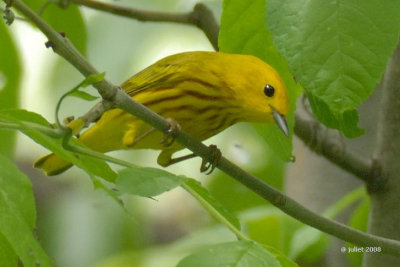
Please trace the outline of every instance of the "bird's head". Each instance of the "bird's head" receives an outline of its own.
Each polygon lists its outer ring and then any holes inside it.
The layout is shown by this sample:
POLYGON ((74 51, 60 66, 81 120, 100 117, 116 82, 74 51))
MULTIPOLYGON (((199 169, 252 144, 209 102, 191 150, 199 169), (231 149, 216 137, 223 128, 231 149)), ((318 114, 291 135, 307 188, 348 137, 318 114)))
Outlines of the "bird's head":
POLYGON ((275 122, 279 128, 283 131, 286 136, 290 135, 286 119, 289 112, 289 108, 288 93, 285 85, 281 77, 275 69, 263 61, 255 57, 246 55, 239 59, 238 60, 243 64, 241 64, 239 73, 242 73, 235 78, 236 84, 231 86, 237 89, 233 90, 239 92, 236 96, 237 99, 244 108, 240 109, 244 112, 243 116, 247 121, 258 122, 275 122))

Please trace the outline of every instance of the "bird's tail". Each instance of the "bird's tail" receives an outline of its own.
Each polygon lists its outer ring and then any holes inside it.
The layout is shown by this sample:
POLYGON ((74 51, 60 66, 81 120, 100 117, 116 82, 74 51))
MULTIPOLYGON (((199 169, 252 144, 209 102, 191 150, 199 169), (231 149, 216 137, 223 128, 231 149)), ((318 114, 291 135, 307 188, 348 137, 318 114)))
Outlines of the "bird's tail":
POLYGON ((37 168, 43 169, 46 175, 50 176, 55 175, 57 175, 65 171, 70 168, 73 164, 67 161, 52 153, 38 159, 34 164, 34 167, 37 168))
MULTIPOLYGON (((74 165, 67 161, 52 153, 42 157, 35 161, 34 166, 36 168, 43 169, 46 175, 50 176, 59 174, 65 171, 74 165)), ((84 127, 85 123, 85 121, 81 119, 71 121, 68 125, 68 127, 71 128, 73 134, 75 134, 79 133, 82 128, 84 127)))

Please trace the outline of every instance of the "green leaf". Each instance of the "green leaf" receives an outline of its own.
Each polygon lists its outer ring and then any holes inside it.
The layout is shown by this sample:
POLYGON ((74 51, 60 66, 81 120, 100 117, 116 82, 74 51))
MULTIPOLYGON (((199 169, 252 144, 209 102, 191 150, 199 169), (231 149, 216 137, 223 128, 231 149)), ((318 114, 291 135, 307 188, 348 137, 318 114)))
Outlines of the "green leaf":
MULTIPOLYGON (((21 70, 20 61, 16 47, 4 23, 0 23, 0 94, 0 108, 16 108, 18 105, 21 70)), ((14 151, 15 133, 11 131, 0 131, 0 153, 11 157, 14 151)))
MULTIPOLYGON (((285 136, 279 128, 275 125, 267 124, 253 123, 253 126, 257 133, 264 139, 274 152, 274 156, 279 156, 282 160, 287 161, 293 161, 293 156, 292 151, 293 147, 290 139, 285 136)), ((293 130, 291 127, 291 131, 293 134, 293 130)))
POLYGON ((78 90, 74 90, 67 94, 70 96, 73 96, 84 100, 91 101, 98 99, 99 98, 83 91, 78 90))
POLYGON ((18 266, 18 257, 17 255, 6 238, 0 231, 0 266, 9 267, 13 267, 18 266))
MULTIPOLYGON (((62 145, 62 139, 55 139, 47 135, 33 129, 31 130, 23 130, 22 132, 36 142, 47 148, 58 156, 70 162, 78 167, 82 169, 90 175, 95 175, 101 177, 106 180, 110 182, 115 182, 117 175, 109 166, 107 163, 102 160, 98 159, 85 155, 81 155, 77 156, 72 152, 64 149, 62 145)), ((71 138, 70 143, 77 146, 83 146, 80 142, 73 138, 71 138)))
MULTIPOLYGON (((47 148, 59 156, 84 170, 88 173, 101 177, 111 182, 115 181, 117 175, 104 161, 84 155, 75 156, 72 152, 65 150, 62 145, 62 140, 54 138, 42 132, 34 127, 36 124, 41 127, 50 125, 41 115, 24 110, 0 110, 0 121, 17 123, 22 125, 26 122, 32 123, 28 129, 21 129, 21 132, 28 136, 36 142, 47 148)), ((72 138, 69 143, 76 145, 82 145, 76 139, 72 138)), ((55 129, 49 127, 50 131, 55 129)))
POLYGON ((288 61, 290 67, 297 79, 304 87, 316 117, 326 125, 341 130, 347 137, 355 137, 360 135, 364 132, 357 128, 358 115, 355 109, 360 104, 367 99, 379 82, 386 67, 387 62, 397 45, 400 32, 400 6, 397 1, 387 1, 383 2, 355 0, 339 1, 301 0, 297 1, 285 0, 268 0, 268 7, 266 21, 279 51, 288 61))
POLYGON ((43 19, 47 22, 58 32, 63 32, 66 36, 74 45, 81 53, 86 54, 86 47, 87 39, 86 26, 83 19, 78 5, 70 4, 64 7, 57 4, 57 2, 68 3, 65 1, 59 1, 37 0, 31 0, 29 1, 24 1, 33 11, 37 12, 41 11, 41 15, 43 19))
POLYGON ((281 222, 284 220, 285 216, 280 210, 272 206, 267 207, 263 206, 249 209, 241 213, 240 216, 241 221, 245 228, 249 237, 253 240, 260 243, 280 249, 281 249, 280 245, 282 244, 282 238, 284 230, 284 224, 281 222))
POLYGON ((0 230, 1 234, 5 237, 22 262, 24 266, 52 266, 52 262, 46 254, 33 235, 33 229, 35 225, 36 215, 32 186, 28 178, 16 168, 14 164, 5 157, 0 154, 0 230))
POLYGON ((184 178, 160 169, 144 167, 130 167, 122 170, 118 172, 118 176, 116 184, 117 189, 122 193, 137 195, 145 197, 153 197, 170 190, 180 185, 184 180, 184 178))
POLYGON ((101 73, 99 74, 91 75, 87 76, 84 80, 70 90, 63 94, 60 98, 57 103, 55 112, 56 116, 56 122, 59 127, 62 128, 61 122, 60 122, 58 114, 61 107, 61 104, 66 97, 69 96, 73 96, 90 101, 97 99, 97 97, 91 95, 85 92, 78 90, 82 87, 86 87, 94 83, 101 81, 104 77, 105 73, 101 73))
MULTIPOLYGON (((291 134, 293 134, 295 103, 297 98, 302 90, 300 86, 294 82, 288 67, 285 61, 278 53, 272 42, 271 36, 267 29, 265 22, 266 4, 265 0, 225 0, 223 4, 223 9, 219 39, 219 47, 222 52, 232 53, 249 54, 256 56, 268 63, 277 70, 287 86, 291 110, 287 119, 291 134)), ((265 140, 276 153, 279 157, 286 161, 290 161, 292 154, 292 141, 285 136, 276 126, 269 125, 262 128, 257 127, 258 132, 263 136, 265 140)))
POLYGON ((315 96, 313 93, 306 93, 311 107, 317 119, 328 127, 337 129, 341 131, 345 135, 350 138, 359 136, 363 134, 365 130, 357 128, 358 120, 358 114, 357 110, 348 110, 341 113, 333 112, 328 104, 324 101, 315 96))
POLYGON ((21 109, 0 109, 0 121, 4 121, 15 122, 23 121, 30 122, 44 126, 50 126, 49 122, 39 114, 25 110, 21 109))
POLYGON ((274 248, 275 247, 268 246, 264 246, 267 250, 273 254, 280 263, 280 266, 285 267, 298 267, 298 266, 295 262, 290 259, 280 251, 274 248))
POLYGON ((111 183, 105 183, 105 181, 94 177, 92 180, 94 188, 103 190, 106 194, 108 196, 116 202, 124 211, 128 213, 128 212, 123 202, 120 198, 120 194, 116 191, 114 190, 115 186, 115 184, 111 183))
POLYGON ((207 189, 201 186, 200 182, 193 179, 186 179, 182 186, 193 196, 197 199, 202 206, 215 218, 222 223, 227 224, 231 224, 235 228, 235 232, 240 230, 240 223, 238 219, 227 209, 210 194, 207 189))
POLYGON ((105 74, 105 72, 102 73, 89 75, 79 84, 64 95, 63 96, 60 100, 60 101, 66 96, 72 96, 80 98, 88 101, 92 101, 97 99, 99 98, 83 91, 78 90, 81 87, 86 88, 86 87, 95 83, 101 82, 104 78, 105 74))
POLYGON ((270 267, 281 267, 280 263, 276 257, 270 252, 260 245, 254 242, 248 241, 240 241, 234 242, 224 243, 207 247, 185 258, 178 263, 177 267, 199 267, 230 266, 243 267, 247 266, 270 267))
POLYGON ((84 81, 80 84, 80 86, 86 88, 86 87, 95 83, 101 82, 104 78, 105 74, 105 72, 104 72, 97 74, 93 74, 86 77, 84 81))

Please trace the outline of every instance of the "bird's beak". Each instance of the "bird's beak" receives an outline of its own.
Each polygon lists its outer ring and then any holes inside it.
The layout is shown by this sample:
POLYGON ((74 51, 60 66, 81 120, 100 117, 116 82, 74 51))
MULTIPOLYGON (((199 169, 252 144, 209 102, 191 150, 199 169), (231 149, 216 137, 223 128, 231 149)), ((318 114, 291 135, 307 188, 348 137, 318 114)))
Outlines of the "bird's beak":
POLYGON ((271 107, 272 109, 273 117, 275 121, 278 126, 288 138, 289 136, 289 130, 285 117, 273 108, 271 107))

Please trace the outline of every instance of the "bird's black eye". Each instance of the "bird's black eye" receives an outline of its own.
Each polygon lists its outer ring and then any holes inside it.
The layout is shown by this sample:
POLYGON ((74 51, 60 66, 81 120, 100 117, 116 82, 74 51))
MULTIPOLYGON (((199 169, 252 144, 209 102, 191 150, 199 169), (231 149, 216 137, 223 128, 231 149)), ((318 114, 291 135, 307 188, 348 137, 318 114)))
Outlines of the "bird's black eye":
POLYGON ((268 84, 266 86, 265 84, 264 93, 265 95, 269 97, 272 97, 274 95, 275 91, 274 87, 268 84))

